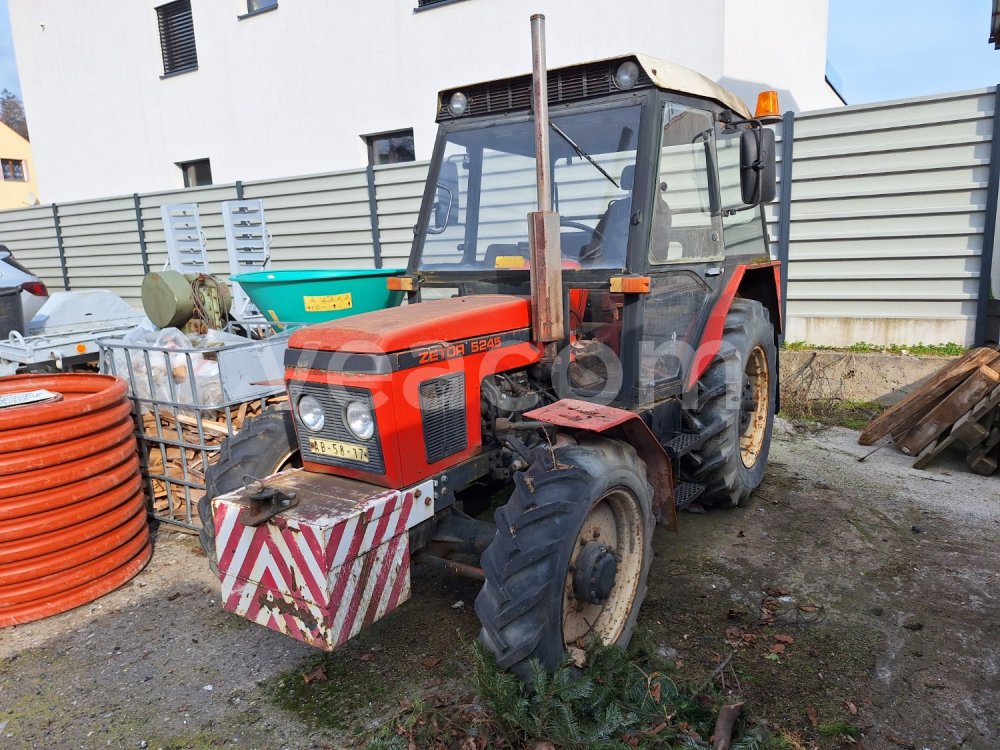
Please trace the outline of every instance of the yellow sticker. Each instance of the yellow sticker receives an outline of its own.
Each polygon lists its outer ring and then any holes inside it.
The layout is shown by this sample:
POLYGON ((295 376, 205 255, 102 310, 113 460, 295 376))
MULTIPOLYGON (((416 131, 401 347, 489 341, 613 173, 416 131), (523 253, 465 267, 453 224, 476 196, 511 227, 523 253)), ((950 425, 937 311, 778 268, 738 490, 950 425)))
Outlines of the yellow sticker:
POLYGON ((273 321, 278 322, 279 320, 278 316, 277 315, 274 310, 268 309, 270 310, 266 310, 271 317, 273 321))
POLYGON ((526 259, 522 256, 502 256, 498 255, 495 259, 495 268, 502 269, 521 269, 526 267, 526 259))
POLYGON ((306 312, 320 312, 349 309, 353 306, 351 293, 341 293, 343 294, 315 296, 304 296, 303 300, 306 312))

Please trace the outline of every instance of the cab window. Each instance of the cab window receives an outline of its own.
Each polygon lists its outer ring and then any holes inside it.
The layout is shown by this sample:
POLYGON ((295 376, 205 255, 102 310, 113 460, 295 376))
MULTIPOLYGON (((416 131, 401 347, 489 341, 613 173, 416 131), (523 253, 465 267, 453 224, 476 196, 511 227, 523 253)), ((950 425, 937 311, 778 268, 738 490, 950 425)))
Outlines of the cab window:
POLYGON ((652 226, 649 259, 652 264, 720 259, 723 255, 722 230, 715 165, 715 130, 712 113, 675 102, 666 102, 659 154, 659 169, 653 197, 652 226))

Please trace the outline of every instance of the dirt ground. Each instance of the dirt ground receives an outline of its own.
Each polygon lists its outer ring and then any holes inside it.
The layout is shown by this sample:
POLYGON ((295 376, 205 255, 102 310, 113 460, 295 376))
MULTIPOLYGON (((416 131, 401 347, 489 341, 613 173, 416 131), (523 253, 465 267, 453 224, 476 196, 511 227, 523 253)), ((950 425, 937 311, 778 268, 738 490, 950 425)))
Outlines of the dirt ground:
MULTIPOLYGON (((924 473, 910 469, 906 457, 886 449, 859 463, 865 452, 851 430, 777 423, 766 483, 743 509, 682 516, 679 534, 658 530, 653 574, 640 623, 677 663, 679 679, 701 680, 732 652, 727 688, 741 690, 755 719, 822 748, 849 747, 830 727, 858 727, 869 750, 911 748, 996 750, 1000 745, 1000 477, 982 478, 945 465, 924 473)), ((44 621, 0 631, 0 748, 339 748, 361 743, 406 700, 440 681, 468 681, 469 643, 476 637, 475 582, 419 567, 413 580, 414 598, 340 651, 329 656, 221 611, 217 588, 194 538, 160 528, 152 563, 136 580, 94 604, 44 621), (325 689, 316 692, 302 679, 321 665, 325 689)))

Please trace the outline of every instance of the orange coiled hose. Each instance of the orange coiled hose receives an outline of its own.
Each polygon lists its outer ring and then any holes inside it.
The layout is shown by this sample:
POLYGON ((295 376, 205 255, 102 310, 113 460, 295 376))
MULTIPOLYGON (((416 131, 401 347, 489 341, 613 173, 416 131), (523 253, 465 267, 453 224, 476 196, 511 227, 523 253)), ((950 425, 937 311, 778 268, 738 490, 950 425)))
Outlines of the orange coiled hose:
POLYGON ((47 389, 59 396, 50 402, 0 408, 0 627, 26 623, 86 604, 129 581, 149 561, 151 550, 132 420, 124 382, 112 376, 85 374, 27 375, 0 378, 0 395, 47 389))

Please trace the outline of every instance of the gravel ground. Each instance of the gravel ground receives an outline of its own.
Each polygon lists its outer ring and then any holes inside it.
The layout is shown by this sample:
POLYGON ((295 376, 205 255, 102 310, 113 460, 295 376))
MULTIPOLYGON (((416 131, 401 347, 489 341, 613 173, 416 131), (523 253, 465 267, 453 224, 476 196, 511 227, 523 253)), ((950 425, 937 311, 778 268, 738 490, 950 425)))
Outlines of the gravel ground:
MULTIPOLYGON (((852 431, 778 422, 766 482, 745 508, 682 517, 679 534, 657 531, 654 573, 640 623, 679 653, 678 670, 695 680, 711 671, 731 635, 727 612, 741 607, 752 615, 764 590, 780 588, 786 598, 815 603, 823 617, 811 623, 786 623, 797 641, 779 661, 765 657, 766 650, 740 649, 733 663, 752 714, 823 748, 842 746, 817 735, 805 709, 812 707, 822 722, 841 718, 863 729, 868 750, 903 746, 988 750, 1000 747, 1000 605, 996 549, 1000 540, 1000 479, 965 474, 957 464, 915 472, 906 457, 887 448, 858 463, 866 452, 852 431)), ((475 637, 474 583, 435 571, 416 571, 413 599, 339 652, 323 657, 303 644, 222 612, 216 586, 194 537, 160 528, 152 562, 134 581, 96 603, 47 620, 0 631, 0 748, 336 748, 367 734, 393 712, 401 697, 418 694, 430 675, 463 680, 469 667, 465 643, 475 637), (272 697, 282 675, 315 668, 318 658, 329 675, 341 675, 345 713, 337 719, 278 707, 272 697)), ((740 626, 768 637, 769 630, 743 622, 740 626)))

